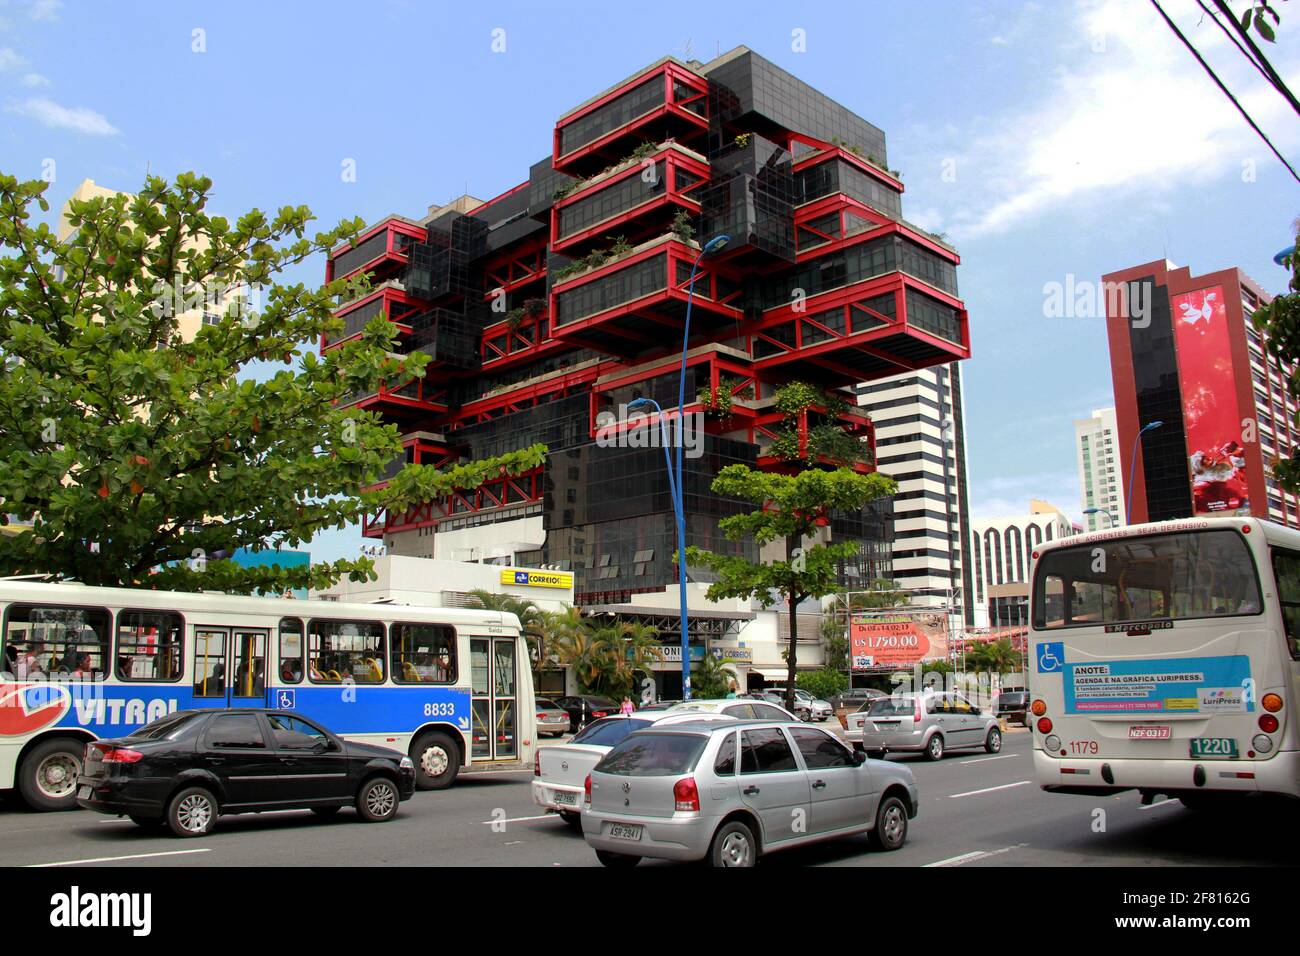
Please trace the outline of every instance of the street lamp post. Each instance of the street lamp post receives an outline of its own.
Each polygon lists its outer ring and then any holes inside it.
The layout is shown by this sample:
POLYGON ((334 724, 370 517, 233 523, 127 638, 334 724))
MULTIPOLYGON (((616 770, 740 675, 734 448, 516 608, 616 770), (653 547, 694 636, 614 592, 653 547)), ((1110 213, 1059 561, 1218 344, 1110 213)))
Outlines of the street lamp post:
POLYGON ((1085 509, 1082 513, 1086 515, 1095 514, 1099 514, 1104 515, 1107 519, 1107 528, 1114 527, 1114 516, 1106 509, 1094 507, 1085 509))
POLYGON ((1142 427, 1135 437, 1129 474, 1130 478, 1126 506, 1126 519, 1129 524, 1133 523, 1131 507, 1132 496, 1136 479, 1136 458, 1140 443, 1141 436, 1146 432, 1162 426, 1163 421, 1155 420, 1142 427))

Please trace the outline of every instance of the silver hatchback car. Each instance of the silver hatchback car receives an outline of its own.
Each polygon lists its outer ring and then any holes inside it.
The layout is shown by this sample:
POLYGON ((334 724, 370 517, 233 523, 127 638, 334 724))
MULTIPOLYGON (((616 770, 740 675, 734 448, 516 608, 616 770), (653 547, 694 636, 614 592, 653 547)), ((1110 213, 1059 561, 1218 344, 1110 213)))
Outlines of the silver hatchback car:
POLYGON ((871 755, 882 755, 888 752, 922 752, 929 760, 940 760, 948 750, 983 748, 989 753, 998 753, 1002 745, 1002 734, 997 717, 984 712, 958 693, 910 693, 872 700, 847 718, 846 739, 871 755))
POLYGON ((634 866, 644 857, 686 861, 708 859, 714 866, 751 867, 762 853, 868 832, 874 845, 887 851, 901 848, 920 803, 912 771, 902 765, 872 760, 850 750, 828 733, 797 721, 752 720, 733 723, 695 722, 656 726, 631 734, 602 759, 588 777, 581 819, 585 839, 605 866, 634 866))

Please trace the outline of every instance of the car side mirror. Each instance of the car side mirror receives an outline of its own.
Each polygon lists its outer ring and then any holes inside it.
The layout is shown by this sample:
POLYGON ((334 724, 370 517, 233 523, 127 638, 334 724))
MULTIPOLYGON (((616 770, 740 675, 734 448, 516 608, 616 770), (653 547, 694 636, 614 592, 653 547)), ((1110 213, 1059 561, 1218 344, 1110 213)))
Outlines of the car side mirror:
POLYGON ((852 753, 852 758, 855 765, 861 765, 866 762, 867 758, 865 751, 855 750, 852 753))

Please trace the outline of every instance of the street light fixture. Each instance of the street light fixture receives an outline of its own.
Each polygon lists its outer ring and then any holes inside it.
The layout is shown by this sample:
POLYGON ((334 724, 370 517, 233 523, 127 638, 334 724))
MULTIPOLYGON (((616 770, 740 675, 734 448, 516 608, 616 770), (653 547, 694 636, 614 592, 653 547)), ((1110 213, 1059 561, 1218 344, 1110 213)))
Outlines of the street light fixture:
POLYGON ((1163 420, 1155 420, 1144 426, 1135 437, 1129 473, 1130 480, 1126 504, 1126 519, 1132 525, 1132 515, 1131 504, 1134 487, 1136 483, 1136 458, 1142 435, 1148 431, 1161 427, 1163 424, 1163 420))
POLYGON ((1106 509, 1094 507, 1090 508, 1084 509, 1083 514, 1087 515, 1094 514, 1098 514, 1105 515, 1108 521, 1107 528, 1114 527, 1114 516, 1106 509))

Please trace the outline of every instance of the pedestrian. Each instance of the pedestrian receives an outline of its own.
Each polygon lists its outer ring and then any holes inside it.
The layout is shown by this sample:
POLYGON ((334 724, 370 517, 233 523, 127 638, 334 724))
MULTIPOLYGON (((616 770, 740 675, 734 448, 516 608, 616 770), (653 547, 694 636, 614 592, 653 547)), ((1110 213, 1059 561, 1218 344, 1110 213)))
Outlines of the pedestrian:
POLYGON ((729 683, 728 693, 725 695, 727 699, 732 699, 737 698, 738 694, 737 693, 738 686, 735 680, 733 678, 729 683))
POLYGON ((630 715, 634 713, 634 706, 630 698, 625 695, 622 701, 620 709, 621 714, 626 715, 630 715))

